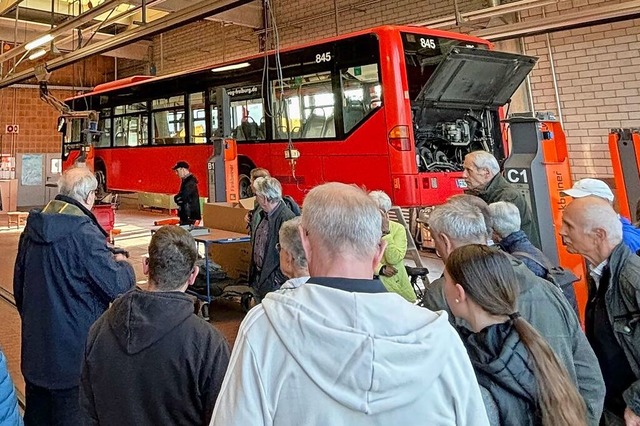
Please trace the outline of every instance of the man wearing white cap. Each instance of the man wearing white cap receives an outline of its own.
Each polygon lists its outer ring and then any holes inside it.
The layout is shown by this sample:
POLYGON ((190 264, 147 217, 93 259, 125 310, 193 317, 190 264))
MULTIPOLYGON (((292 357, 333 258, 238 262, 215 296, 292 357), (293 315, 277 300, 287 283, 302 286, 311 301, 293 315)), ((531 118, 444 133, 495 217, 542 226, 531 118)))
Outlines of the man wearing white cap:
MULTIPOLYGON (((605 199, 613 206, 614 195, 609 186, 601 180, 589 178, 585 178, 575 182, 572 188, 561 192, 574 198, 580 198, 588 196, 594 196, 605 199)), ((640 248, 640 229, 634 227, 628 219, 619 215, 619 219, 622 224, 623 241, 635 254, 640 248)))

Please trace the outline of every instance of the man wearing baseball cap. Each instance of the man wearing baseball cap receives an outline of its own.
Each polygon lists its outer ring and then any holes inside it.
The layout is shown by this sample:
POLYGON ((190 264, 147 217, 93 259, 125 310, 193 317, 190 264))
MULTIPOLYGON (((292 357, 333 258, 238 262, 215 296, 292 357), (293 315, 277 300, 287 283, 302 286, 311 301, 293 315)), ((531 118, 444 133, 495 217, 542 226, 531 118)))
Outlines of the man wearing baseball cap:
POLYGON ((201 215, 199 195, 197 186, 198 182, 189 170, 189 164, 184 161, 178 161, 173 169, 182 180, 179 193, 173 197, 178 207, 178 213, 180 220, 180 225, 192 225, 197 221, 201 219, 201 215))
MULTIPOLYGON (((590 196, 595 196, 606 200, 613 206, 614 194, 608 185, 601 180, 589 178, 585 178, 575 182, 572 188, 561 192, 574 198, 580 198, 590 196)), ((628 219, 619 215, 620 222, 622 223, 623 241, 635 254, 640 248, 640 229, 634 227, 628 219)))

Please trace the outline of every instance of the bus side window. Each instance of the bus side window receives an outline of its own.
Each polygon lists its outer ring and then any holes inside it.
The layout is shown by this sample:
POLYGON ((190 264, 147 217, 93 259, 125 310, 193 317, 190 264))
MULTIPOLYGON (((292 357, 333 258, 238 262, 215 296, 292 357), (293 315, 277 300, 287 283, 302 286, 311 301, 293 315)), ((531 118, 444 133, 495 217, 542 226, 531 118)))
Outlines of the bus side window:
POLYGON ((94 147, 101 148, 110 147, 111 143, 111 117, 101 112, 100 117, 98 123, 98 129, 101 133, 96 135, 92 135, 92 140, 94 147))
POLYGON ((312 74, 285 78, 282 82, 282 88, 278 79, 272 83, 273 115, 274 138, 277 140, 288 139, 290 133, 292 139, 327 139, 336 137, 336 132, 334 114, 334 98, 330 71, 312 74))
POLYGON ((343 120, 345 133, 349 132, 365 119, 369 112, 381 105, 381 98, 379 76, 377 64, 367 65, 342 69, 340 73, 343 96, 343 120))
POLYGON ((264 112, 262 98, 256 99, 232 100, 230 104, 232 136, 239 141, 256 141, 265 139, 264 122, 264 112))

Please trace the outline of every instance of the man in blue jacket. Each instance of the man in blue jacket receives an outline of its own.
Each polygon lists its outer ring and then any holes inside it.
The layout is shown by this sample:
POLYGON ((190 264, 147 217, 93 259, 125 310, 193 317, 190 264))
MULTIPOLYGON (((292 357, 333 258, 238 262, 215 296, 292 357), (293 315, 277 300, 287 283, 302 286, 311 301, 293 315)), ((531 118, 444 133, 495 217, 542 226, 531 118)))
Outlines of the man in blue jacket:
POLYGON ((14 295, 22 326, 21 368, 26 384, 25 425, 55 425, 80 425, 79 389, 82 354, 89 329, 117 296, 133 287, 135 283, 134 270, 121 254, 114 255, 107 245, 107 233, 101 228, 91 210, 95 200, 96 179, 89 169, 78 167, 66 171, 59 180, 59 195, 41 211, 35 210, 29 213, 26 227, 20 238, 14 273, 14 295))

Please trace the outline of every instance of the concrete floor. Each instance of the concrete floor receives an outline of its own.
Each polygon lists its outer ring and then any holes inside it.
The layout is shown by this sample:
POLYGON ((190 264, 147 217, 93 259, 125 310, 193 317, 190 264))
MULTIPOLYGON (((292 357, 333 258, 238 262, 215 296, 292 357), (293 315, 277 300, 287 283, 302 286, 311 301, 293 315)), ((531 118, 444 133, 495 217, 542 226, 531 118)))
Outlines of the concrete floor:
MULTIPOLYGON (((148 245, 151 237, 150 230, 153 226, 154 221, 169 218, 163 214, 124 208, 117 211, 115 228, 122 232, 115 238, 115 245, 130 251, 130 261, 136 272, 137 283, 143 288, 146 283, 146 278, 142 271, 142 256, 147 253, 148 245)), ((0 299, 0 344, 7 358, 10 372, 19 393, 24 393, 24 382, 20 370, 20 345, 21 337, 19 316, 14 307, 0 299)), ((240 323, 244 316, 244 312, 238 303, 224 300, 217 300, 212 303, 210 313, 210 323, 220 330, 227 339, 230 345, 234 344, 240 323)), ((8 229, 4 224, 0 224, 0 281, 0 287, 12 294, 13 269, 16 257, 18 240, 22 229, 8 229)), ((430 269, 429 279, 433 280, 441 275, 443 268, 442 262, 435 255, 426 253, 422 255, 423 265, 430 269)))

